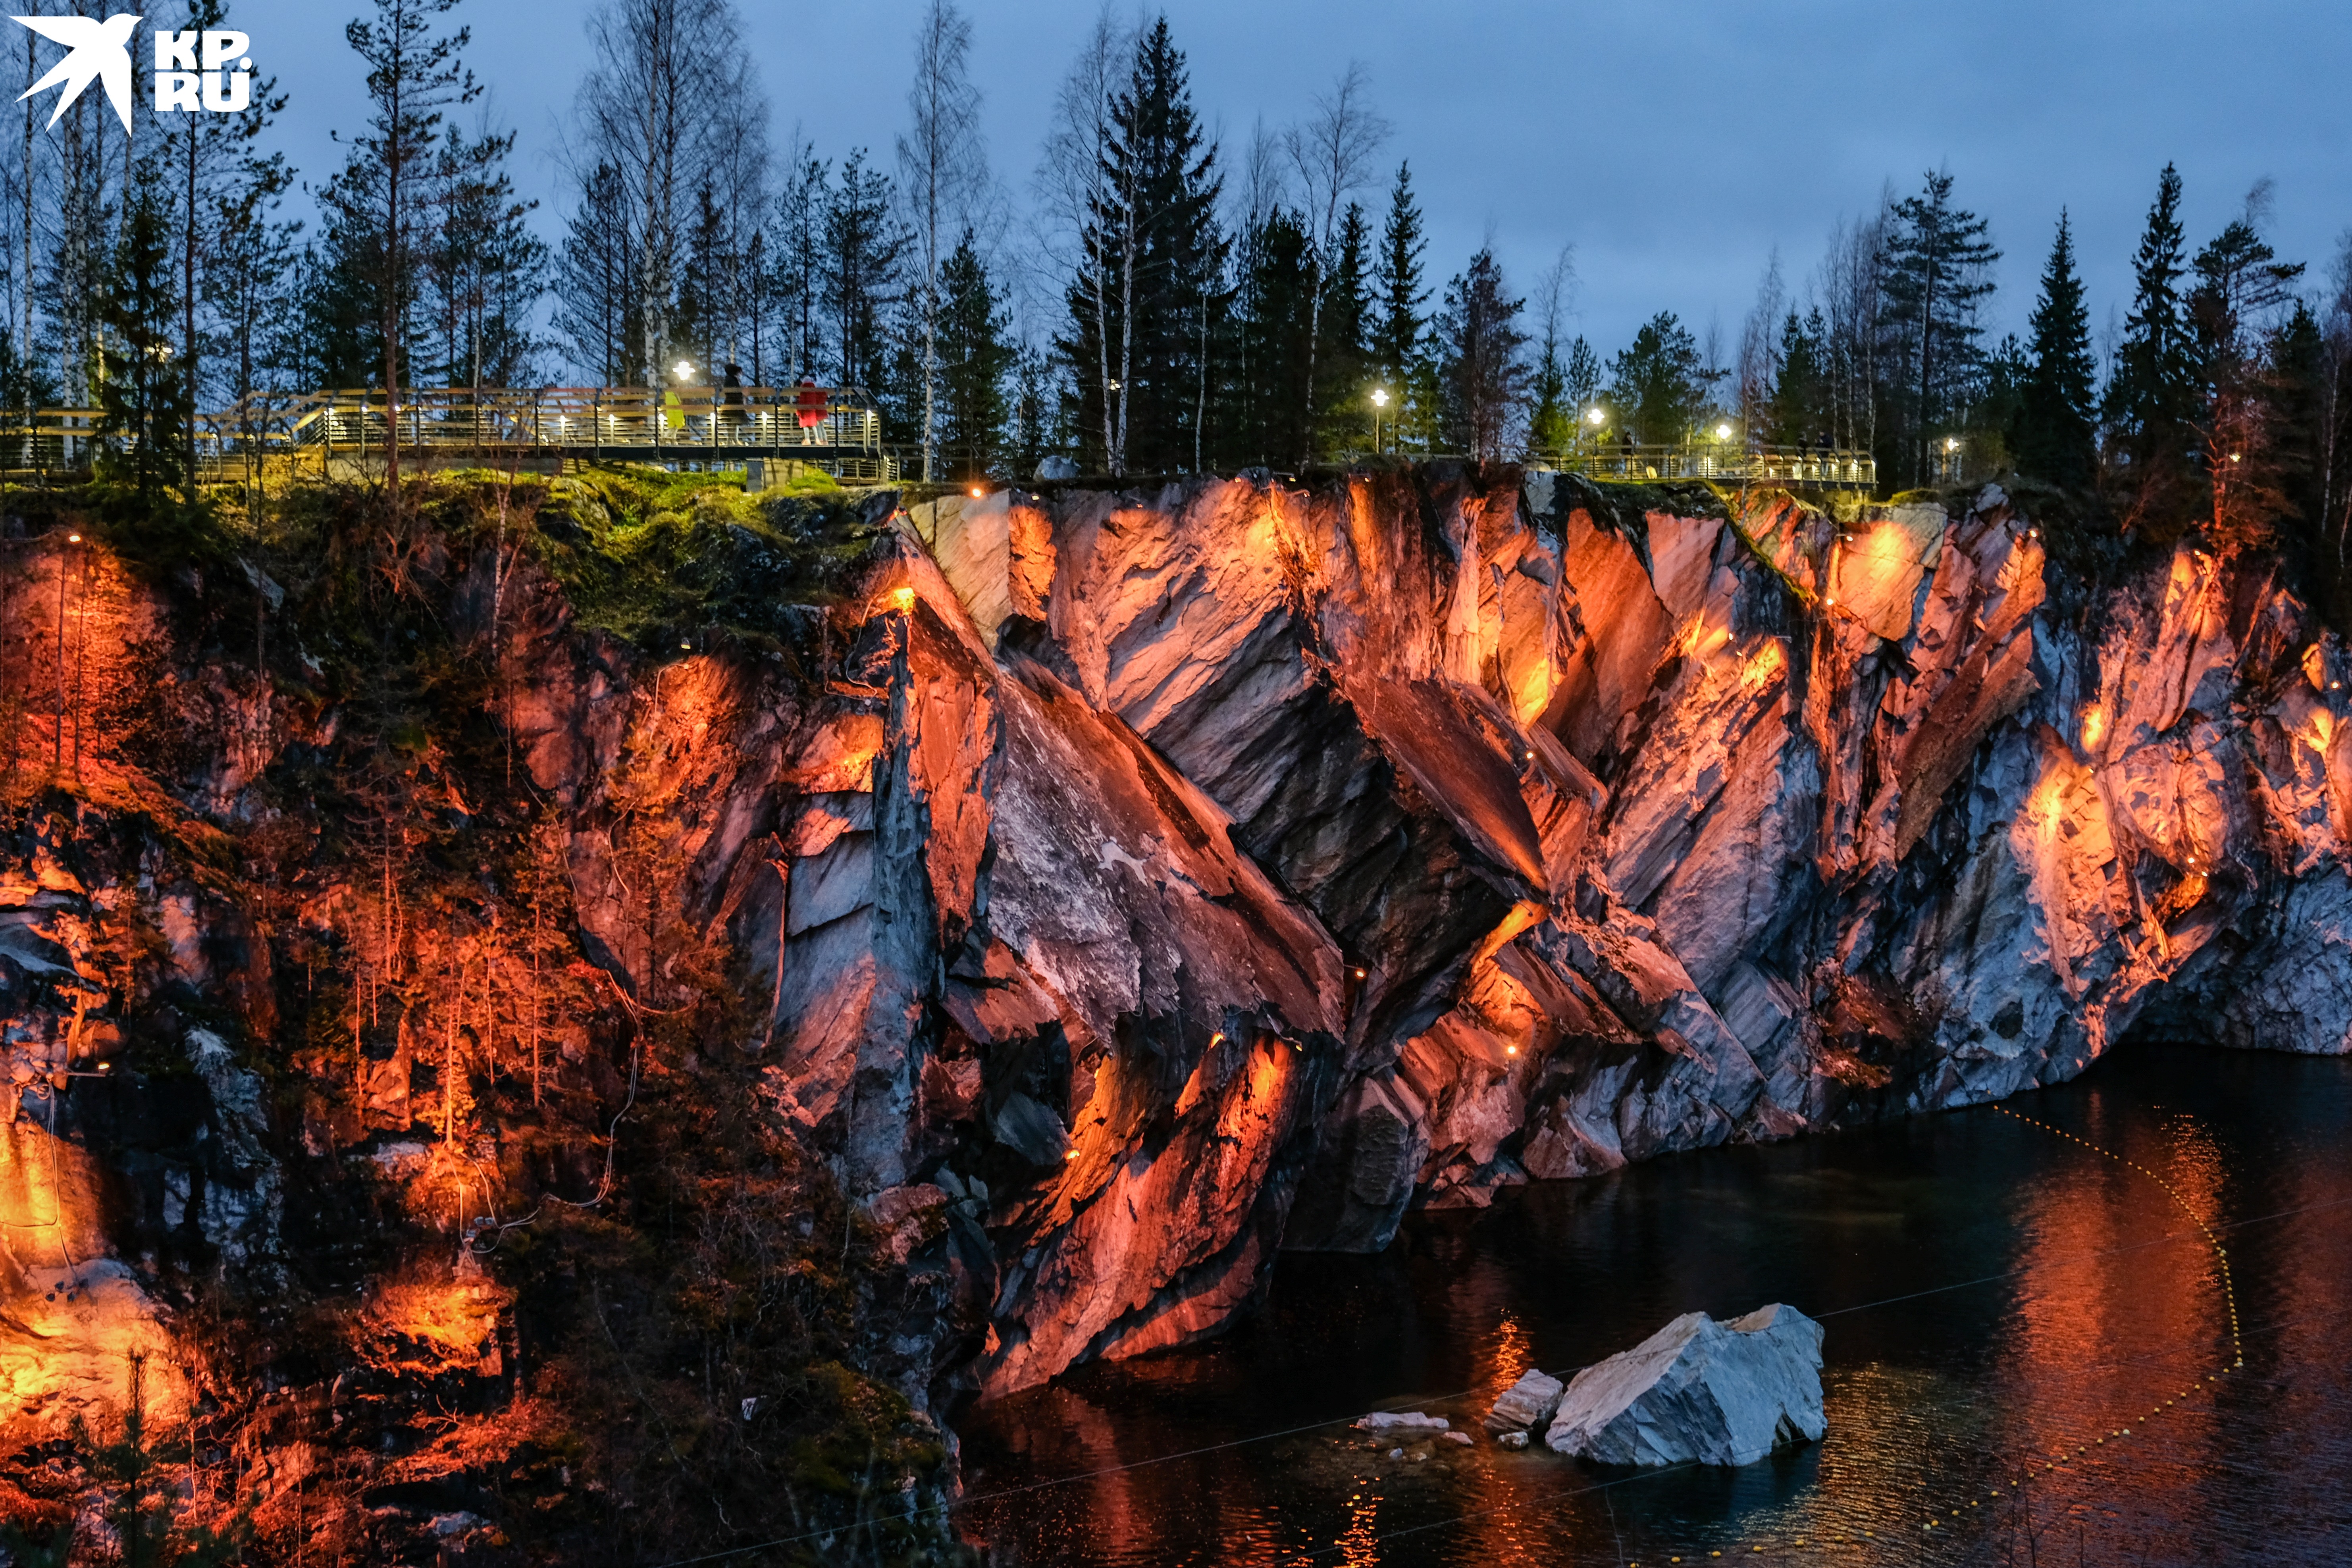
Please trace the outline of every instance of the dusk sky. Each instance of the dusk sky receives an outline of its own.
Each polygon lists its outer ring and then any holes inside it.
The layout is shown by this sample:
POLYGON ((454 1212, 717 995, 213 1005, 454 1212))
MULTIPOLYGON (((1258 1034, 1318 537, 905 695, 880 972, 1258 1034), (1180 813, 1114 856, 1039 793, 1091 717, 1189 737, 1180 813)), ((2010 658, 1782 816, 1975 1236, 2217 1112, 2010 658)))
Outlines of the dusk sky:
MULTIPOLYGON (((1521 289, 1570 241, 1582 282, 1576 326, 1606 355, 1659 308, 1734 337, 1773 246, 1800 286, 1835 219, 1867 208, 1886 179, 1906 194, 1927 167, 1948 164, 1961 203, 1987 216, 2005 252, 1991 326, 2021 330, 2061 205, 2071 207, 2091 292, 2095 338, 2126 301, 2129 255, 2166 160, 2182 169, 2192 246, 2235 213, 2254 180, 2277 181, 2273 234, 2282 255, 2326 270, 2352 219, 2352 142, 2338 87, 2352 61, 2352 5, 2320 4, 2083 4, 2033 0, 1928 5, 1837 0, 1769 5, 1694 0, 1677 5, 1191 0, 1169 15, 1191 61, 1197 104, 1236 155, 1256 117, 1285 124, 1353 57, 1370 68, 1379 107, 1395 127, 1381 163, 1412 159, 1432 232, 1428 268, 1441 285, 1488 232, 1521 289)), ((865 144, 885 159, 903 120, 915 0, 810 5, 745 0, 741 7, 782 140, 798 121, 828 157, 865 144)), ((583 5, 471 0, 455 14, 474 28, 473 66, 491 88, 494 111, 521 133, 516 174, 541 201, 541 233, 557 235, 565 201, 555 153, 576 80, 588 62, 583 5)), ((992 167, 1024 202, 1054 90, 1095 7, 1091 0, 971 5, 992 167)), ((339 156, 326 132, 358 120, 361 78, 341 34, 352 0, 242 0, 232 18, 254 34, 256 63, 291 95, 281 142, 314 179, 339 156)))

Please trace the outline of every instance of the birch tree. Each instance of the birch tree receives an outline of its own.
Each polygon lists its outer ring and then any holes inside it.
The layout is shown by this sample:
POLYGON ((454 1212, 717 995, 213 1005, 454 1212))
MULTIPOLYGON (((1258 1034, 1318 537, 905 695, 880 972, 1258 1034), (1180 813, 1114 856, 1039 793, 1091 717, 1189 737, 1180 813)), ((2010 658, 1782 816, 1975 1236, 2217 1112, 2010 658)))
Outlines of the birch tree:
POLYGON ((942 308, 941 268, 954 235, 969 226, 971 199, 984 182, 984 155, 979 132, 980 94, 968 75, 971 25, 949 0, 930 0, 918 26, 914 79, 908 96, 911 130, 897 142, 901 190, 908 208, 919 270, 915 285, 915 312, 922 337, 920 375, 921 478, 933 481, 939 445, 940 335, 942 308))
MULTIPOLYGON (((582 83, 574 107, 579 127, 574 180, 583 189, 597 165, 608 165, 625 173, 634 258, 638 266, 635 359, 647 386, 659 386, 669 356, 672 313, 683 269, 685 242, 699 194, 707 184, 717 188, 737 142, 756 133, 766 117, 734 8, 724 0, 605 0, 586 25, 595 63, 582 83)), ((740 199, 735 177, 726 181, 730 200, 740 199)))
MULTIPOLYGON (((1115 189, 1109 154, 1117 133, 1111 103, 1136 44, 1132 30, 1118 23, 1107 3, 1084 38, 1060 89, 1035 183, 1057 240, 1066 248, 1074 291, 1085 300, 1097 323, 1112 320, 1115 289, 1119 286, 1119 258, 1111 252, 1117 238, 1096 222, 1096 214, 1124 202, 1131 213, 1134 193, 1131 183, 1115 189)), ((1110 332, 1095 333, 1092 372, 1098 395, 1108 470, 1115 476, 1124 471, 1117 403, 1123 384, 1116 370, 1110 332)), ((1118 226, 1131 245, 1134 225, 1118 226)))
MULTIPOLYGON (((1340 217, 1350 195, 1370 180, 1374 157, 1391 128, 1371 107, 1369 74, 1360 61, 1349 61, 1328 91, 1316 98, 1313 114, 1286 135, 1285 145, 1297 175, 1309 225, 1309 328, 1307 345, 1306 429, 1315 428, 1316 356, 1321 340, 1325 282, 1331 267, 1340 217)), ((1311 459, 1312 453, 1300 454, 1302 464, 1311 459)))

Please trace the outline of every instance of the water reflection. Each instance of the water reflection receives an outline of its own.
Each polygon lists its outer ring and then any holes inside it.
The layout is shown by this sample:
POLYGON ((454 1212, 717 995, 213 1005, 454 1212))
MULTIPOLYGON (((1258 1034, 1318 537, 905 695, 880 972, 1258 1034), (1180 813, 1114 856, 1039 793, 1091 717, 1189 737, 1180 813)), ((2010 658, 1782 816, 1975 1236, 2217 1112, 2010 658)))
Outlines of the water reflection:
POLYGON ((1286 1258, 1267 1311, 1223 1342, 1193 1351, 1098 1368, 964 1417, 969 1533, 1000 1563, 1444 1564, 1761 1562, 2171 1563, 2352 1561, 2352 1381, 2336 1347, 2352 1289, 2351 1063, 2143 1047, 2017 1108, 2146 1165, 2225 1230, 2244 1328, 2245 1370, 2204 1384, 2229 1356, 2229 1315, 2208 1243, 2159 1185, 2118 1163, 1986 1109, 1768 1149, 1725 1150, 1507 1195, 1485 1215, 1423 1215, 1380 1258, 1286 1258), (1825 1321, 1828 1438, 1747 1468, 1634 1475, 1491 1446, 1413 1445, 1401 1460, 1343 1423, 1368 1408, 1420 1405, 1467 1425, 1529 1363, 1561 1371, 1633 1343, 1680 1310, 1740 1311, 1769 1300, 1790 1300, 1825 1321), (1000 1489, 1097 1470, 1112 1473, 989 1500, 1000 1489))

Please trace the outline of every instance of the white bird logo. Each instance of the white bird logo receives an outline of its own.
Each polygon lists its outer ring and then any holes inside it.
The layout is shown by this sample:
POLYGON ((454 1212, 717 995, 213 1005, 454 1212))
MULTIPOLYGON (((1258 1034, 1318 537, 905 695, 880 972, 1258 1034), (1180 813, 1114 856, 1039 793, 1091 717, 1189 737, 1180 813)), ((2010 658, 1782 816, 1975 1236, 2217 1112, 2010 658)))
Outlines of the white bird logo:
POLYGON ((61 82, 65 84, 48 124, 53 127, 94 78, 100 79, 127 132, 131 126, 130 37, 142 19, 136 13, 124 13, 103 19, 75 16, 16 16, 16 21, 52 41, 67 46, 72 52, 19 97, 19 101, 61 82))

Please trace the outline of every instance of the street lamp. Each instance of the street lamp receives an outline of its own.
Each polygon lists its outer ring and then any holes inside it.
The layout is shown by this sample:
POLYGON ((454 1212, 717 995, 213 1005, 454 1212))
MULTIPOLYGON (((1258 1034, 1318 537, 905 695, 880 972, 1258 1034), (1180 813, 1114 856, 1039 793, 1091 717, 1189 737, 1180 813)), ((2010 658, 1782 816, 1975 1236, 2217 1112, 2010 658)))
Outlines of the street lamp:
POLYGON ((1715 432, 1717 440, 1728 440, 1732 434, 1732 428, 1728 422, 1717 424, 1715 432))
POLYGON ((1376 455, 1383 451, 1381 437, 1381 412, 1390 399, 1386 388, 1375 387, 1369 396, 1374 410, 1373 422, 1374 447, 1376 455))

